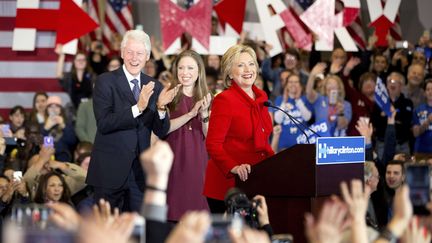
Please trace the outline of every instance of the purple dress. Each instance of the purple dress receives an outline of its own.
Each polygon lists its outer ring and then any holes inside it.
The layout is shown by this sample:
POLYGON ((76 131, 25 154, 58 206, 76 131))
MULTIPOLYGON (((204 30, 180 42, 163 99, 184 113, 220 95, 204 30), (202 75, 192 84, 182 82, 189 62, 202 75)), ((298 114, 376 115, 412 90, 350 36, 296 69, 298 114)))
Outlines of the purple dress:
MULTIPOLYGON (((205 138, 202 129, 202 123, 200 113, 181 127, 169 134, 166 140, 169 143, 174 154, 174 161, 170 172, 167 192, 168 214, 168 220, 178 221, 185 212, 192 210, 209 210, 206 198, 202 195, 205 173, 208 157, 205 145, 205 138)), ((175 111, 170 111, 170 119, 176 118, 187 113, 191 110, 195 103, 192 97, 188 97, 183 95, 175 111)))

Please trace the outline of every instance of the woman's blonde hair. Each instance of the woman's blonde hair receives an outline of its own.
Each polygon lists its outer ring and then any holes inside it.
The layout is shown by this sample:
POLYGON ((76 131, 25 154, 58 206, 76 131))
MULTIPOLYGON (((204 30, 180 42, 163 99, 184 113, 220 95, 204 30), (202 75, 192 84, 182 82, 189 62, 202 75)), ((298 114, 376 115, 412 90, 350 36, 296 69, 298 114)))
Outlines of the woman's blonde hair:
POLYGON ((344 85, 340 77, 336 75, 327 75, 325 79, 323 81, 324 83, 321 88, 320 93, 325 96, 328 96, 328 94, 326 94, 326 88, 327 84, 330 80, 334 80, 337 82, 338 88, 338 100, 343 101, 345 98, 345 92, 344 85))
POLYGON ((231 86, 231 80, 230 76, 233 65, 238 59, 241 53, 248 53, 252 58, 254 62, 257 69, 259 68, 255 51, 249 46, 244 45, 240 44, 238 44, 229 48, 224 54, 221 61, 221 68, 222 78, 224 82, 224 86, 227 88, 231 86))
MULTIPOLYGON (((173 75, 173 82, 174 84, 170 87, 174 87, 180 83, 178 79, 178 64, 182 58, 186 57, 190 57, 194 59, 197 64, 198 68, 198 77, 195 83, 194 91, 193 96, 195 102, 196 102, 204 98, 209 92, 206 80, 205 66, 203 60, 200 55, 196 52, 192 50, 186 50, 179 54, 176 58, 173 63, 172 69, 173 75)), ((178 103, 183 95, 182 88, 182 86, 176 96, 173 100, 169 105, 170 110, 175 110, 178 103)))

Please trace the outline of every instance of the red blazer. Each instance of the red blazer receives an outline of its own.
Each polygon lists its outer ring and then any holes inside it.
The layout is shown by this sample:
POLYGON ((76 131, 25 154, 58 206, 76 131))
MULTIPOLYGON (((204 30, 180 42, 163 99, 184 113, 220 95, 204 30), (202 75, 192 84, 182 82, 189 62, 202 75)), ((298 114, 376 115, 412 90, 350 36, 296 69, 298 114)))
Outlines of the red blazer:
POLYGON ((253 86, 253 90, 256 96, 255 100, 251 99, 234 81, 232 86, 215 97, 212 107, 206 143, 207 148, 210 158, 208 162, 204 187, 204 195, 214 199, 223 200, 227 190, 235 185, 234 175, 230 172, 233 167, 245 163, 253 165, 274 154, 269 143, 269 137, 272 131, 272 125, 268 110, 263 104, 268 98, 265 92, 253 86))

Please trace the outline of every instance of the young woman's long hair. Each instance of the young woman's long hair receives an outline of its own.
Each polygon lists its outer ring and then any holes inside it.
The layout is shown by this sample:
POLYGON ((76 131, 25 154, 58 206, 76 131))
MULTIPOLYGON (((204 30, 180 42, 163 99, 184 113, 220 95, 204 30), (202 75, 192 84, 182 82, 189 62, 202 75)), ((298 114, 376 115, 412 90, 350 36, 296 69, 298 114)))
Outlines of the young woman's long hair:
POLYGON ((59 202, 62 202, 70 204, 71 202, 71 192, 63 176, 59 173, 53 171, 46 174, 40 176, 38 185, 34 200, 35 203, 46 203, 47 201, 47 193, 48 181, 51 177, 56 176, 59 178, 63 186, 63 190, 61 198, 60 197, 59 202))
MULTIPOLYGON (((174 85, 171 86, 174 87, 180 83, 178 79, 178 64, 182 58, 186 57, 190 57, 194 59, 197 64, 198 68, 198 78, 195 84, 193 95, 194 101, 196 102, 204 98, 209 92, 206 80, 205 66, 203 60, 200 55, 196 52, 192 50, 186 50, 179 54, 174 61, 173 66, 173 73, 174 85)), ((182 86, 173 101, 169 105, 170 110, 175 110, 183 95, 182 86)))

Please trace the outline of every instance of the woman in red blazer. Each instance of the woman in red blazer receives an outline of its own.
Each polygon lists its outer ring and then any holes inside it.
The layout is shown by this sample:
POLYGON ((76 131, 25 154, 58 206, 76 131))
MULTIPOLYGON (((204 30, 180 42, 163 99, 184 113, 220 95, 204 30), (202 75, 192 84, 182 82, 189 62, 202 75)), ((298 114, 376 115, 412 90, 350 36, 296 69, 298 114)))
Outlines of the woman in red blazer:
POLYGON ((248 179, 248 175, 251 171, 251 166, 274 154, 269 143, 269 137, 272 131, 272 123, 267 109, 263 104, 268 98, 265 92, 254 86, 257 75, 258 65, 256 55, 253 49, 244 45, 235 45, 228 49, 221 61, 224 82, 227 89, 215 97, 210 118, 206 145, 210 158, 207 168, 203 194, 206 196, 212 213, 222 213, 226 210, 223 200, 228 189, 235 186, 235 175, 244 181, 248 179))

